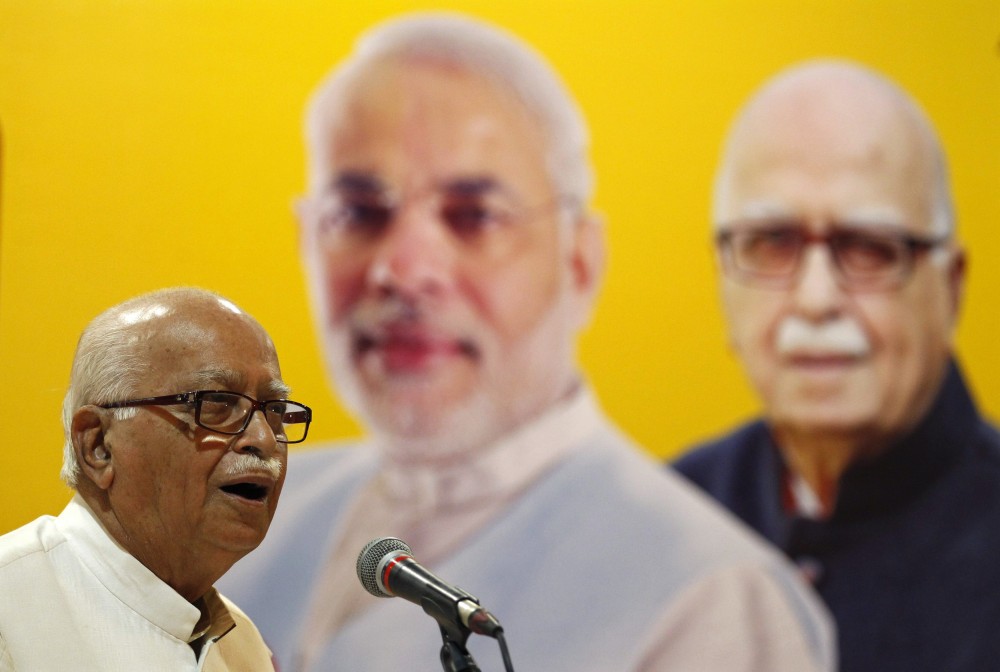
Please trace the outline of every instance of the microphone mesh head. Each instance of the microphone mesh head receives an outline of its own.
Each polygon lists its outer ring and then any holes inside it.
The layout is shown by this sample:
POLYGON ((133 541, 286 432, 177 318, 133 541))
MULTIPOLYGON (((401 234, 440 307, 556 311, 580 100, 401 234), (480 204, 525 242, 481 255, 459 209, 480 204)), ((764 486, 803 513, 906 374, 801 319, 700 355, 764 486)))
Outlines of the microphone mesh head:
POLYGON ((378 597, 393 597, 383 591, 378 575, 381 562, 388 555, 399 552, 409 555, 413 552, 408 545, 400 539, 392 537, 379 537, 368 542, 359 553, 356 564, 356 569, 359 580, 367 592, 378 597))

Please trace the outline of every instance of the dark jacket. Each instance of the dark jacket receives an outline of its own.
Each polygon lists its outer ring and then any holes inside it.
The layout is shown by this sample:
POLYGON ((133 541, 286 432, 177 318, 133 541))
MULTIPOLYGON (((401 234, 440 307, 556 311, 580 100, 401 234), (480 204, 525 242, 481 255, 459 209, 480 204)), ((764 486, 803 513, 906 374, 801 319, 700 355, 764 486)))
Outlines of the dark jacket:
POLYGON ((956 364, 952 363, 937 399, 915 431, 875 460, 851 467, 841 479, 835 511, 828 521, 805 520, 788 513, 782 501, 785 466, 764 421, 751 422, 722 438, 695 448, 673 466, 781 549, 808 574, 837 621, 842 672, 981 672, 1000 670, 1000 433, 980 417, 956 364))

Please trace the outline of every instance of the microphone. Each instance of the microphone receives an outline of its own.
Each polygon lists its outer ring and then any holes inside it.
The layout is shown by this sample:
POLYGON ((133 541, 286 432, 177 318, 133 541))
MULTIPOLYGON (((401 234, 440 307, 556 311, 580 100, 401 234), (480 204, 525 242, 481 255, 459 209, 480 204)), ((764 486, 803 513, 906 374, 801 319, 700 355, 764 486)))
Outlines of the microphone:
POLYGON ((397 596, 420 606, 444 628, 451 632, 457 628, 460 634, 470 632, 495 638, 502 637, 502 627, 496 618, 480 605, 477 598, 457 587, 447 584, 414 560, 408 545, 400 539, 392 537, 380 537, 372 540, 365 545, 359 554, 356 565, 357 574, 362 585, 368 593, 381 598, 397 596))

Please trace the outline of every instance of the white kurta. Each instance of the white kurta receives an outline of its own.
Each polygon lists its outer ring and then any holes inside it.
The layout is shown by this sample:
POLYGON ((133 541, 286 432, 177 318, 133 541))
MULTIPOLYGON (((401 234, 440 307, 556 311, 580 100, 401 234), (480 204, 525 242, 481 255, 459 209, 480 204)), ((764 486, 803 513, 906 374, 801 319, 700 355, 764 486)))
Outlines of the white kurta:
MULTIPOLYGON (((477 597, 503 624, 516 670, 619 672, 654 670, 709 672, 800 672, 835 669, 832 627, 825 611, 787 563, 685 482, 652 461, 613 428, 586 392, 581 393, 507 439, 460 463, 415 465, 389 461, 373 446, 293 452, 277 515, 261 548, 239 562, 219 584, 250 613, 275 652, 284 672, 303 670, 440 670, 438 625, 418 607, 395 599, 379 600, 364 593, 353 571, 357 552, 373 536, 398 536, 410 544, 418 561, 477 597)), ((468 646, 482 669, 502 669, 495 641, 475 636, 468 646)))
POLYGON ((203 670, 207 672, 271 670, 270 653, 253 624, 239 609, 212 589, 202 600, 207 616, 166 584, 122 548, 106 532, 83 501, 77 495, 58 517, 45 516, 0 537, 0 671, 160 672, 203 670), (196 640, 203 642, 197 659, 190 642, 196 640))

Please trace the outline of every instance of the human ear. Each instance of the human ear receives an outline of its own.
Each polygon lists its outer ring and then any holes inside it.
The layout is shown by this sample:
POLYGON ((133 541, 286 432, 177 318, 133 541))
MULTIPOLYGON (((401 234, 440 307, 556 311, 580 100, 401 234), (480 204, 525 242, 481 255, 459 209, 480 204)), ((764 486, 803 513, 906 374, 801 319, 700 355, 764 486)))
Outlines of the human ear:
POLYGON ((580 311, 579 326, 583 326, 589 319, 604 272, 606 261, 606 245, 603 222, 595 213, 581 213, 572 224, 573 228, 570 262, 571 280, 574 291, 580 299, 580 311))
POLYGON ((951 317, 953 324, 957 321, 964 293, 965 280, 968 260, 964 249, 957 248, 949 261, 948 276, 950 299, 951 317))
POLYGON ((297 221, 296 230, 298 248, 303 249, 308 239, 307 230, 309 219, 309 212, 310 204, 308 195, 302 195, 293 199, 291 207, 297 221))
POLYGON ((107 490, 111 486, 114 476, 114 463, 110 448, 106 443, 106 432, 107 416, 104 410, 92 405, 80 407, 73 415, 71 426, 71 437, 75 454, 80 471, 101 490, 107 490))

